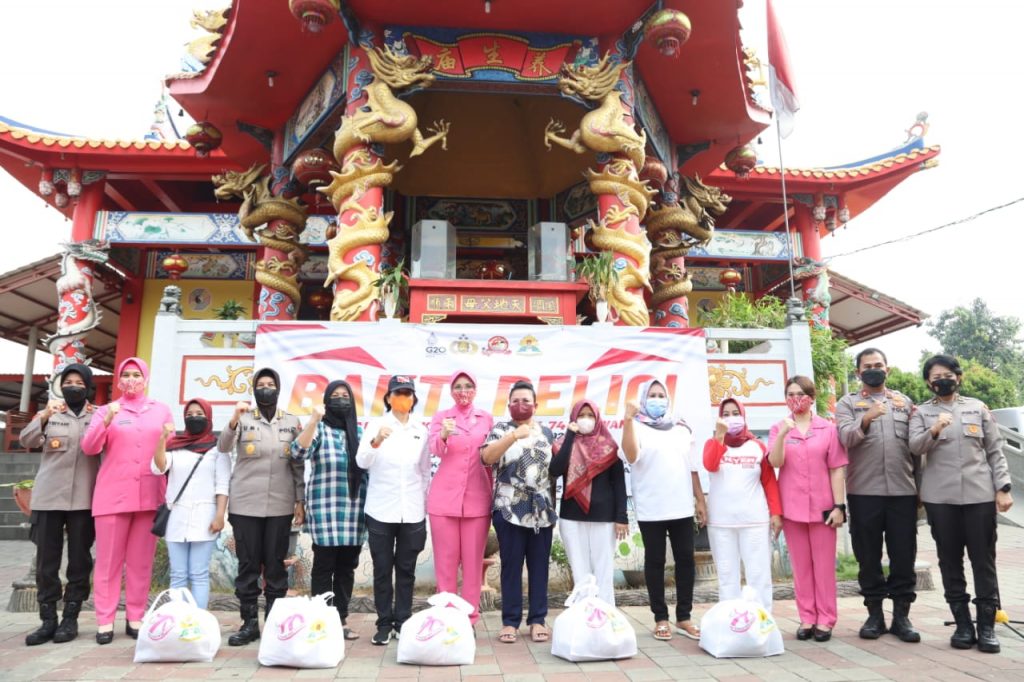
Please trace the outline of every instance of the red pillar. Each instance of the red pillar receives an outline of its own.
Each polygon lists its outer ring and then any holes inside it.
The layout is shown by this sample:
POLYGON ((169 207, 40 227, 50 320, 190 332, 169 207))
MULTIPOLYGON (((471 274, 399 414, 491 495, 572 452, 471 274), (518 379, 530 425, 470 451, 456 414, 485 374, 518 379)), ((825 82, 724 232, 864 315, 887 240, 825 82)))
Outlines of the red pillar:
POLYGON ((811 208, 801 203, 795 203, 794 226, 800 237, 803 255, 807 262, 801 266, 802 275, 802 295, 809 312, 809 322, 813 328, 829 328, 829 309, 830 297, 828 291, 828 276, 822 263, 821 242, 817 224, 813 217, 811 208))
POLYGON ((72 242, 81 242, 93 238, 96 213, 101 210, 104 197, 105 181, 101 180, 84 186, 74 208, 71 237, 72 242))
MULTIPOLYGON (((143 277, 132 274, 125 280, 122 292, 119 325, 114 364, 115 370, 123 360, 136 355, 138 347, 139 327, 141 320, 141 315, 143 292, 143 277)), ((112 393, 116 391, 116 379, 111 388, 112 393)), ((108 399, 118 397, 111 395, 108 399)), ((150 358, 155 362, 157 358, 150 358)))

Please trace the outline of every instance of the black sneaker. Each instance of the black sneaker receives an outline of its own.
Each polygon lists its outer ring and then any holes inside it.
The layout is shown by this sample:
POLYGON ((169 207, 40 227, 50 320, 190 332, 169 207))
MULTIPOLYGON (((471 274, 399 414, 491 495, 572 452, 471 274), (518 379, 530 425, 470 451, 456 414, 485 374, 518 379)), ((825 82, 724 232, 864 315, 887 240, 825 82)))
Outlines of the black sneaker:
POLYGON ((371 639, 371 644, 379 646, 385 646, 392 640, 392 626, 379 626, 376 632, 371 639))

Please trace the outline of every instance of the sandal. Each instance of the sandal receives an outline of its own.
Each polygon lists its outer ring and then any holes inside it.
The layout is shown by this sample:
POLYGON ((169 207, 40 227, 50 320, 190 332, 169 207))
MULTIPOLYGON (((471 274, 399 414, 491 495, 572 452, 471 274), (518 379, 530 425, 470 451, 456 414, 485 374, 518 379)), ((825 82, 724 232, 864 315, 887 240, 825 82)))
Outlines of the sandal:
POLYGON ((684 621, 677 621, 675 627, 676 632, 692 640, 700 640, 700 629, 690 620, 686 620, 684 621))
POLYGON ((672 633, 670 624, 666 621, 661 621, 656 624, 656 627, 653 632, 653 636, 656 640, 665 641, 670 641, 672 638, 672 633))
POLYGON ((516 642, 518 638, 518 629, 511 626, 504 626, 502 629, 498 637, 499 641, 506 644, 511 644, 516 642))
POLYGON ((550 630, 542 623, 538 624, 531 624, 530 631, 531 640, 535 643, 543 643, 549 641, 550 637, 550 630))
POLYGON ((361 637, 357 632, 347 627, 343 627, 343 635, 344 639, 350 641, 357 640, 361 637))

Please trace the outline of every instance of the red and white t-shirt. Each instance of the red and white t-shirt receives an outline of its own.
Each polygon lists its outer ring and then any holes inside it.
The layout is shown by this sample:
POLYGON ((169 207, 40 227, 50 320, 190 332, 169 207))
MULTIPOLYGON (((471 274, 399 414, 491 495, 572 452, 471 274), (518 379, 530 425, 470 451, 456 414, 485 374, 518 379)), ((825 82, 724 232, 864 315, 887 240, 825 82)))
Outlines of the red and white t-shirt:
POLYGON ((708 525, 718 527, 741 527, 768 524, 770 515, 782 514, 777 482, 774 470, 768 462, 765 448, 759 441, 751 439, 737 447, 729 447, 711 438, 706 444, 704 451, 704 464, 709 473, 710 483, 708 498, 708 525))

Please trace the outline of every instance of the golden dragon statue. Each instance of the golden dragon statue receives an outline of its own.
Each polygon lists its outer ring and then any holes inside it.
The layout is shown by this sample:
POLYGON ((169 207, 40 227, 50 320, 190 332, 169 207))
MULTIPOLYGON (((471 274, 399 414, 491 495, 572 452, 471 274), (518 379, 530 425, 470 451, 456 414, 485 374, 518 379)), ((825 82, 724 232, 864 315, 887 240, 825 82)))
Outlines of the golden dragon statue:
MULTIPOLYGON (((588 220, 589 237, 594 247, 600 250, 624 254, 635 260, 636 266, 625 258, 625 267, 620 269, 616 263, 619 274, 618 280, 608 293, 608 302, 616 312, 619 319, 631 326, 647 326, 650 322, 649 312, 642 294, 633 294, 629 289, 651 288, 649 277, 649 269, 651 245, 644 233, 628 233, 621 229, 609 228, 604 220, 597 223, 588 220)), ((621 210, 615 213, 609 212, 613 217, 623 220, 631 211, 621 210)))
POLYGON ((392 212, 382 212, 376 207, 363 207, 354 197, 345 201, 339 208, 339 215, 351 210, 357 215, 355 223, 340 226, 337 234, 328 243, 328 275, 324 284, 325 288, 340 279, 356 284, 355 290, 336 290, 330 316, 332 321, 354 321, 372 304, 379 298, 378 287, 374 284, 380 275, 357 254, 353 263, 344 263, 345 255, 358 248, 381 244, 387 240, 392 212))
POLYGON ((230 5, 220 10, 193 10, 193 17, 190 21, 190 27, 205 30, 205 34, 194 39, 187 44, 186 52, 201 64, 207 64, 216 52, 218 45, 222 38, 232 9, 230 5))
MULTIPOLYGON (((614 195, 625 205, 633 208, 636 212, 637 219, 641 221, 648 210, 651 200, 658 192, 639 179, 637 168, 631 160, 625 159, 615 159, 604 167, 600 172, 589 169, 583 174, 589 184, 589 189, 594 196, 607 195, 614 195)), ((616 221, 607 221, 611 224, 616 221)))
POLYGON ((626 112, 621 101, 621 94, 616 88, 621 72, 630 66, 630 62, 613 63, 607 54, 594 66, 563 64, 559 79, 559 88, 563 94, 601 102, 598 107, 583 116, 579 128, 568 138, 561 135, 565 130, 565 124, 552 118, 545 129, 544 144, 550 151, 552 142, 580 154, 588 150, 599 152, 625 154, 637 168, 643 168, 645 160, 646 132, 637 133, 633 125, 626 122, 626 112))
POLYGON ((347 156, 340 172, 330 171, 333 180, 328 186, 319 188, 318 191, 326 195, 337 211, 352 195, 361 195, 372 187, 385 187, 390 185, 394 175, 402 168, 394 161, 385 165, 381 159, 374 157, 367 149, 363 148, 354 151, 347 156))
POLYGON ((333 152, 339 164, 344 165, 346 155, 355 145, 377 143, 395 144, 411 139, 414 145, 409 157, 420 155, 435 143, 440 142, 443 149, 447 149, 447 136, 450 124, 443 119, 435 122, 428 130, 433 135, 426 137, 419 131, 417 114, 412 106, 396 97, 394 91, 414 86, 429 87, 434 81, 432 57, 426 56, 418 58, 409 55, 400 55, 388 47, 371 49, 366 52, 374 79, 366 88, 367 102, 350 115, 343 116, 333 144, 333 152))
POLYGON ((269 188, 270 177, 262 174, 266 165, 254 165, 245 172, 230 171, 212 177, 215 197, 221 199, 242 198, 243 202, 238 213, 242 229, 250 240, 258 240, 261 246, 279 251, 285 254, 284 260, 274 256, 258 261, 256 267, 256 279, 262 286, 280 291, 292 299, 296 307, 301 303, 301 292, 298 282, 299 270, 307 258, 307 250, 299 242, 299 237, 305 226, 306 210, 297 200, 273 196, 269 188))

